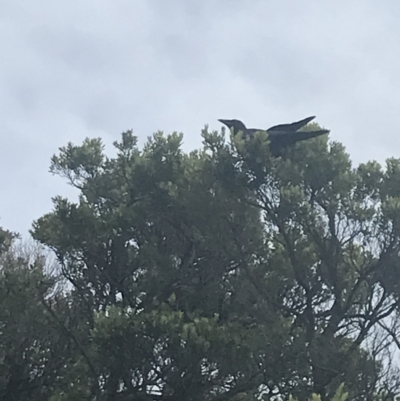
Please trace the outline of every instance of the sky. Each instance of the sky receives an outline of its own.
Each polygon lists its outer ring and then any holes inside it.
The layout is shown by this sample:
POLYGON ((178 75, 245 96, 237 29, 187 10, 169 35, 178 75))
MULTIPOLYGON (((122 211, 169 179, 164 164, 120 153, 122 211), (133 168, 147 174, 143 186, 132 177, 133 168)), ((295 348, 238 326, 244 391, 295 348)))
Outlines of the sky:
POLYGON ((0 138, 0 226, 27 235, 33 221, 52 210, 52 196, 61 195, 73 198, 76 194, 64 180, 49 173, 50 157, 69 142, 79 144, 87 137, 102 137, 108 153, 112 153, 112 142, 119 139, 122 132, 131 128, 142 142, 155 131, 184 132, 184 148, 189 151, 201 145, 200 131, 207 123, 211 129, 220 129, 219 118, 243 120, 247 126, 265 128, 315 115, 320 125, 331 130, 330 139, 344 143, 355 165, 373 159, 383 163, 387 157, 400 157, 399 113, 400 107, 400 2, 368 0, 189 0, 82 0, 54 1, 0 0, 0 138))

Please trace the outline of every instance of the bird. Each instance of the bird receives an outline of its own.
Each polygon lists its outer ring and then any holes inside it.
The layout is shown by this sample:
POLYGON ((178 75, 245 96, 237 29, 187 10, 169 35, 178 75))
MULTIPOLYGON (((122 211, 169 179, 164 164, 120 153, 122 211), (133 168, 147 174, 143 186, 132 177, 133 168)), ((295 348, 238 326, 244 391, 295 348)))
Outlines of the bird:
POLYGON ((263 129, 247 128, 243 122, 239 120, 235 120, 219 119, 218 121, 226 125, 229 129, 233 129, 233 134, 236 135, 241 131, 244 139, 253 137, 256 132, 262 131, 267 132, 269 137, 271 154, 278 157, 283 149, 292 146, 298 142, 319 136, 330 132, 329 130, 323 129, 311 131, 297 131, 306 125, 315 118, 315 116, 311 116, 299 121, 287 124, 282 124, 271 127, 267 129, 263 129))

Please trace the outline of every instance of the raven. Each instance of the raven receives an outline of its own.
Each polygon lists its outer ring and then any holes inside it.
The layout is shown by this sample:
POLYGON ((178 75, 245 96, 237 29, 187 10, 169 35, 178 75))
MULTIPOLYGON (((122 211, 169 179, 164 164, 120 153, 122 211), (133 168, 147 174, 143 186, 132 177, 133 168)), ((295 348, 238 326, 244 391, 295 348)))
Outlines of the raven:
POLYGON ((269 137, 271 154, 275 156, 279 156, 281 149, 291 146, 300 141, 305 140, 325 134, 329 133, 329 130, 321 129, 323 130, 305 131, 297 131, 301 128, 306 125, 316 117, 312 116, 299 121, 288 124, 282 124, 271 127, 266 130, 252 128, 248 128, 239 120, 229 120, 219 119, 218 121, 226 125, 229 129, 233 129, 233 134, 236 135, 241 131, 244 139, 254 136, 255 133, 259 131, 266 131, 269 137))

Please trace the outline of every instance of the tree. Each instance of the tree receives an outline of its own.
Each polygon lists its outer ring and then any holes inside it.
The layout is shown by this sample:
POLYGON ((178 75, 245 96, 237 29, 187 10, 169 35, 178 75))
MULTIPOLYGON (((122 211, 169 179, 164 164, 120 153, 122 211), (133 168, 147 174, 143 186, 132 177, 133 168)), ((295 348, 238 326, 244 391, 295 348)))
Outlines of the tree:
MULTIPOLYGON (((298 359, 300 367, 308 367, 312 370, 304 376, 312 379, 314 391, 322 395, 331 394, 342 379, 353 384, 352 398, 368 399, 373 396, 378 377, 376 365, 360 347, 378 325, 387 318, 396 314, 398 302, 397 285, 399 247, 398 222, 398 160, 389 160, 385 171, 375 162, 364 164, 353 170, 348 156, 339 143, 328 144, 324 137, 298 145, 295 151, 288 150, 283 158, 270 158, 266 139, 261 132, 255 142, 248 143, 232 138, 235 146, 214 148, 215 157, 225 160, 227 152, 232 154, 239 180, 236 185, 233 180, 225 181, 228 187, 241 186, 244 179, 257 195, 257 201, 250 203, 262 211, 270 246, 274 251, 269 261, 269 270, 281 276, 281 284, 276 286, 274 301, 284 316, 291 318, 293 331, 302 345, 304 359, 298 359), (356 374, 366 373, 369 359, 371 375, 360 381, 361 386, 356 392, 356 374)), ((259 287, 264 287, 258 279, 259 287)))
POLYGON ((61 354, 65 351, 65 344, 59 334, 49 323, 49 315, 43 305, 44 299, 55 289, 55 280, 44 273, 45 263, 45 257, 36 249, 32 248, 26 252, 17 242, 17 236, 0 228, 0 236, 2 240, 0 259, 0 324, 1 330, 0 353, 0 399, 9 401, 26 399, 35 400, 41 400, 52 393, 52 386, 61 372, 64 359, 61 354))
POLYGON ((132 132, 123 133, 116 158, 106 158, 100 139, 86 140, 82 146, 67 145, 52 160, 51 171, 64 177, 81 193, 77 204, 60 197, 54 198, 54 209, 34 223, 32 236, 56 252, 64 276, 74 288, 69 296, 81 328, 78 332, 77 351, 68 363, 67 372, 54 392, 53 400, 73 399, 102 400, 250 400, 291 395, 305 400, 314 391, 325 399, 332 397, 340 383, 345 382, 351 399, 374 400, 381 383, 383 368, 378 356, 363 346, 379 324, 396 313, 398 293, 394 280, 399 246, 397 188, 394 175, 372 162, 353 169, 342 146, 320 137, 298 145, 278 158, 271 157, 266 133, 259 133, 249 142, 234 137, 231 144, 226 143, 223 135, 203 130, 204 148, 186 155, 181 149, 182 136, 155 134, 140 151, 132 132))

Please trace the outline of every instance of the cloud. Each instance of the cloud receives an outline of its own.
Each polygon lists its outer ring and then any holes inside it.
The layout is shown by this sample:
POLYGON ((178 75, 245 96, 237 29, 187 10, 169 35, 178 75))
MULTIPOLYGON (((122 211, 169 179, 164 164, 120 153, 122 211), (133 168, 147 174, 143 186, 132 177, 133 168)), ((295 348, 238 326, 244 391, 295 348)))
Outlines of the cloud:
POLYGON ((217 118, 240 118, 250 126, 265 127, 315 114, 320 124, 331 129, 331 138, 344 142, 355 163, 373 158, 381 161, 390 156, 398 156, 397 116, 400 105, 398 91, 400 51, 397 45, 400 4, 368 0, 325 2, 314 0, 290 0, 283 2, 228 0, 215 1, 147 0, 109 2, 104 0, 82 2, 75 0, 63 3, 46 0, 34 2, 4 0, 0 5, 0 33, 4 39, 0 44, 0 103, 1 117, 0 180, 3 195, 0 199, 0 223, 6 227, 26 233, 33 220, 51 209, 51 197, 57 194, 76 195, 64 182, 48 173, 50 157, 69 141, 79 143, 86 137, 102 137, 108 147, 123 131, 132 128, 142 140, 156 130, 185 132, 185 150, 200 146, 200 129, 207 123, 214 129, 220 128, 217 118))

